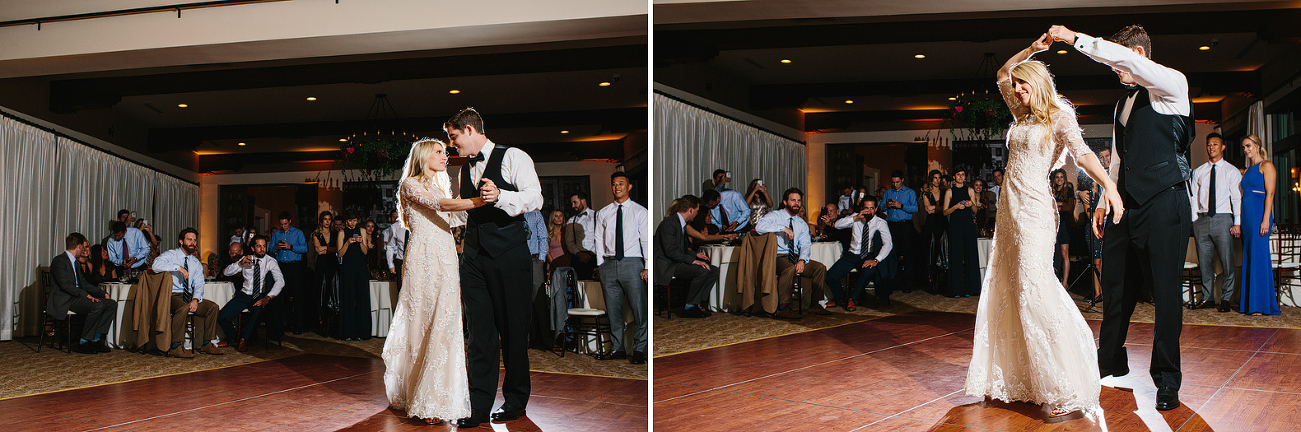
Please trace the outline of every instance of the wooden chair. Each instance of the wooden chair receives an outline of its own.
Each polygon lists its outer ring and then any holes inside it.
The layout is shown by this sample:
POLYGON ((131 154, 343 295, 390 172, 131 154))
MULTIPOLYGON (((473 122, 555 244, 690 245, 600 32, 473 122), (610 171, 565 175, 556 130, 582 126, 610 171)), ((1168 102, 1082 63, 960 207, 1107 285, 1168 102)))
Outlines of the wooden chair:
POLYGON ((1293 294, 1293 288, 1301 275, 1301 226, 1289 224, 1287 225, 1279 225, 1277 231, 1270 239, 1276 293, 1276 297, 1281 303, 1284 297, 1290 298, 1292 304, 1296 304, 1293 294))

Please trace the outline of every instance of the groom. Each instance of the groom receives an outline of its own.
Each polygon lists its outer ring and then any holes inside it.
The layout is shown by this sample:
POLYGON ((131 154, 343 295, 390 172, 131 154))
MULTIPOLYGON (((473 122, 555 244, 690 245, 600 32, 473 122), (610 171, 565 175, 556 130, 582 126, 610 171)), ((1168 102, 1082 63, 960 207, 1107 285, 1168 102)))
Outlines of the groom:
POLYGON ((1180 276, 1184 255, 1168 253, 1170 247, 1187 245, 1191 222, 1190 205, 1186 184, 1190 176, 1189 151, 1194 129, 1188 81, 1182 73, 1151 61, 1151 40, 1141 26, 1133 25, 1122 29, 1107 41, 1074 32, 1062 26, 1054 26, 1048 31, 1054 39, 1067 42, 1096 61, 1110 66, 1130 89, 1129 96, 1117 103, 1112 153, 1119 158, 1119 169, 1112 169, 1125 206, 1120 223, 1106 225, 1105 232, 1100 232, 1108 210, 1096 211, 1094 217, 1094 230, 1104 241, 1102 275, 1104 313, 1100 334, 1098 357, 1101 376, 1123 376, 1129 372, 1127 354, 1124 348, 1129 322, 1145 280, 1152 285, 1155 310, 1154 336, 1150 372, 1157 390, 1156 408, 1163 411, 1179 408, 1178 392, 1181 382, 1179 339, 1182 325, 1180 276))
POLYGON ((527 332, 533 291, 525 269, 531 268, 531 257, 527 242, 530 232, 523 213, 540 209, 543 202, 540 184, 531 158, 520 149, 497 146, 484 135, 483 120, 473 108, 466 108, 450 118, 444 126, 450 142, 470 162, 460 170, 460 196, 465 199, 479 197, 491 204, 468 211, 460 273, 468 339, 467 356, 471 409, 471 416, 457 421, 457 428, 473 428, 487 421, 496 393, 499 364, 504 363, 505 372, 502 391, 505 402, 499 410, 491 414, 492 421, 509 421, 524 416, 530 392, 527 332))

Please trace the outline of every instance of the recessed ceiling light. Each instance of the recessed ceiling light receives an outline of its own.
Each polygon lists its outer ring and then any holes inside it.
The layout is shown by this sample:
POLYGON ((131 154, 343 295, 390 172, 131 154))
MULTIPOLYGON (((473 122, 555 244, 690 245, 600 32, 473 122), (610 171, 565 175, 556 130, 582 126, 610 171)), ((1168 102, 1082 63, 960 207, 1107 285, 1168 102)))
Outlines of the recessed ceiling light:
POLYGON ((187 108, 188 106, 188 105, 183 103, 176 105, 180 108, 187 108))
POLYGON ((240 142, 239 141, 238 146, 246 146, 246 143, 244 142, 240 142))
POLYGON ((567 134, 571 132, 568 130, 563 130, 559 132, 562 134, 567 134))
POLYGON ((924 59, 926 56, 923 54, 916 54, 914 57, 918 59, 924 59))
POLYGON ((948 97, 948 100, 952 101, 956 101, 958 99, 955 97, 948 97))
POLYGON ((598 85, 602 87, 606 87, 611 85, 611 83, 607 81, 602 81, 604 82, 600 82, 598 85))
POLYGON ((449 94, 458 94, 462 91, 455 89, 451 90, 449 90, 449 94))
POLYGON ((1204 51, 1209 50, 1210 48, 1210 46, 1207 46, 1203 45, 1205 46, 1201 46, 1197 49, 1204 51))
POLYGON ((310 96, 305 99, 308 101, 316 101, 317 99, 317 98, 313 96, 310 96))
POLYGON ((346 142, 349 140, 346 138, 340 138, 339 141, 342 142, 346 142))
POLYGON ((1067 50, 1063 50, 1065 49, 1056 51, 1057 54, 1067 54, 1067 50))
POLYGON ((855 102, 852 100, 845 100, 844 103, 848 104, 852 104, 855 102))
POLYGON ((781 59, 780 62, 784 64, 788 64, 792 63, 792 60, 788 59, 781 59))

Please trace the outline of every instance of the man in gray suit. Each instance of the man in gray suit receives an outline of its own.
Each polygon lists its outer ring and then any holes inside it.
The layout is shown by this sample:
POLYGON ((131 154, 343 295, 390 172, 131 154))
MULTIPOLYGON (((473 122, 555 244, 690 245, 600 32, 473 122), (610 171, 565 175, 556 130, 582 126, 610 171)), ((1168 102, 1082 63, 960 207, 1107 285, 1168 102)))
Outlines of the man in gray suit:
POLYGON ((708 256, 692 251, 687 244, 684 230, 685 224, 697 216, 701 203, 700 199, 692 195, 686 195, 679 199, 676 213, 665 218, 655 229, 653 246, 655 274, 655 281, 665 287, 673 277, 691 281, 684 311, 681 316, 689 318, 704 318, 711 315, 707 307, 711 287, 718 281, 719 268, 710 265, 708 256))
POLYGON ((49 317, 59 320, 66 319, 69 311, 86 316, 80 342, 73 350, 85 354, 94 354, 110 351, 105 342, 105 336, 108 332, 116 314, 116 302, 108 298, 108 294, 89 282, 80 270, 77 263, 78 257, 90 254, 87 240, 82 234, 73 232, 65 238, 66 252, 54 257, 50 266, 51 282, 46 308, 49 317))
POLYGON ((1212 132, 1206 138, 1208 161, 1194 170, 1191 175, 1190 190, 1191 202, 1195 215, 1192 224, 1203 283, 1202 302, 1197 303, 1190 293, 1189 309, 1216 307, 1220 313, 1229 311, 1229 303, 1234 293, 1235 271, 1233 260, 1233 238, 1240 235, 1240 207, 1242 200, 1242 193, 1239 187, 1242 177, 1237 167, 1223 159, 1224 146, 1222 135, 1212 132), (1213 260, 1219 259, 1223 272, 1221 288, 1216 296, 1213 260))

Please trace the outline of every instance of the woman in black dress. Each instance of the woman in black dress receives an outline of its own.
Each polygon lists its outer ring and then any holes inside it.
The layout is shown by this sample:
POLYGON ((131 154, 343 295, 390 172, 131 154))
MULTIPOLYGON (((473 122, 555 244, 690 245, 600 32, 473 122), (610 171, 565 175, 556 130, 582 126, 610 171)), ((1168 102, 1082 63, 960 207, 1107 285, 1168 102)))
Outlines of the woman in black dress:
POLYGON ((89 281, 96 286, 104 282, 115 281, 121 276, 118 268, 109 262, 107 251, 102 244, 97 244, 92 246, 88 260, 90 265, 90 272, 87 273, 89 281))
POLYGON ((1051 181, 1053 193, 1059 215, 1059 220, 1057 234, 1057 240, 1062 266, 1061 280, 1063 287, 1067 288, 1067 281, 1070 270, 1069 249, 1070 240, 1069 225, 1074 223, 1074 211, 1075 195, 1072 184, 1066 181, 1066 172, 1062 169, 1058 169, 1051 174, 1051 181))
POLYGON ((975 192, 966 183, 967 171, 959 169, 953 174, 954 182, 949 194, 944 201, 943 213, 949 217, 948 235, 949 257, 949 289, 948 293, 950 297, 969 297, 980 294, 981 286, 977 245, 977 233, 973 209, 975 192))
POLYGON ((947 191, 942 185, 943 181, 941 171, 933 170, 929 173, 931 181, 924 188, 922 192, 922 201, 927 214, 923 231, 923 247, 927 248, 928 253, 919 255, 924 257, 924 262, 920 268, 926 268, 930 270, 930 291, 935 294, 940 294, 944 292, 940 285, 940 278, 946 266, 942 262, 948 258, 943 254, 944 246, 944 237, 948 224, 948 220, 944 214, 942 206, 947 197, 947 191))
MULTIPOLYGON (((338 310, 337 303, 337 275, 339 264, 337 252, 336 233, 333 227, 333 214, 328 211, 320 212, 317 228, 311 235, 310 240, 316 254, 314 271, 316 276, 316 283, 313 298, 321 302, 310 311, 313 311, 310 321, 319 324, 320 318, 315 312, 328 310, 330 315, 337 315, 338 310)), ((321 334, 326 334, 327 329, 321 328, 321 334)))
POLYGON ((345 227, 336 237, 341 257, 339 271, 339 339, 357 341, 371 338, 371 326, 369 286, 370 275, 367 267, 366 256, 371 247, 370 238, 359 225, 357 215, 344 212, 345 227))

